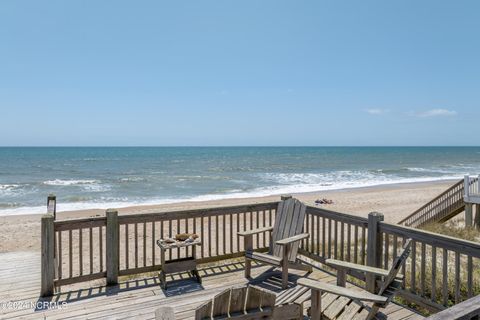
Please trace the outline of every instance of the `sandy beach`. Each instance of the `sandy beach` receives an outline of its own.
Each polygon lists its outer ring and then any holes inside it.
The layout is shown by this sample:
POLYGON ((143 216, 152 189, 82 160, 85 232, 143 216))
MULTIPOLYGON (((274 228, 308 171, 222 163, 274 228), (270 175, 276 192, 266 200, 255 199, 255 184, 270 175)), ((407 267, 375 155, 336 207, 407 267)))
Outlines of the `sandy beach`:
MULTIPOLYGON (((456 181, 447 180, 442 181, 400 184, 395 184, 361 188, 294 194, 292 195, 310 205, 315 206, 315 200, 325 198, 333 201, 333 204, 321 205, 322 207, 332 210, 362 216, 367 216, 369 212, 376 211, 383 213, 387 222, 396 223, 442 192, 456 181)), ((27 251, 40 251, 40 215, 36 215, 26 215, 4 216, 0 217, 0 252, 27 251)), ((222 206, 273 201, 279 200, 279 195, 274 196, 195 202, 185 202, 170 204, 128 207, 119 209, 119 214, 147 213, 222 206)), ((88 210, 61 212, 57 213, 57 219, 61 220, 104 215, 105 209, 88 210)))

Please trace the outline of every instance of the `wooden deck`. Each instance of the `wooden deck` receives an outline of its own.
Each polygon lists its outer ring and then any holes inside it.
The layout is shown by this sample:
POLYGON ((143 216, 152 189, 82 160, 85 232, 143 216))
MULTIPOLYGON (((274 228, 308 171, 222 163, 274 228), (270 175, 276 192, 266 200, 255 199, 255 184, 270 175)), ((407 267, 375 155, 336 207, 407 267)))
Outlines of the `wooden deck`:
MULTIPOLYGON (((0 253, 0 287, 1 319, 23 318, 28 319, 125 319, 129 318, 142 319, 153 319, 155 309, 161 306, 170 306, 174 307, 176 319, 192 319, 196 307, 225 288, 246 283, 243 274, 244 263, 223 261, 212 267, 200 267, 200 271, 203 281, 201 285, 189 278, 187 274, 175 275, 167 278, 169 285, 168 290, 162 290, 157 276, 140 275, 137 279, 120 278, 120 285, 113 287, 105 287, 100 281, 62 287, 62 292, 55 294, 52 299, 46 300, 39 298, 40 286, 40 257, 39 253, 22 252, 18 253, 0 253), (40 304, 44 302, 66 303, 63 309, 43 308, 40 304), (16 308, 5 304, 9 302, 17 303, 16 308)), ((276 292, 279 297, 277 302, 284 296, 296 290, 295 283, 298 278, 307 274, 301 271, 293 271, 289 279, 290 287, 285 291, 281 291, 281 275, 279 271, 274 271, 269 267, 256 265, 252 269, 252 276, 257 278, 255 284, 276 292)), ((405 319, 419 319, 423 317, 399 305, 392 303, 386 309, 382 310, 381 318, 385 318, 398 320, 405 319)), ((332 283, 336 282, 334 276, 314 268, 314 271, 307 277, 332 283)))

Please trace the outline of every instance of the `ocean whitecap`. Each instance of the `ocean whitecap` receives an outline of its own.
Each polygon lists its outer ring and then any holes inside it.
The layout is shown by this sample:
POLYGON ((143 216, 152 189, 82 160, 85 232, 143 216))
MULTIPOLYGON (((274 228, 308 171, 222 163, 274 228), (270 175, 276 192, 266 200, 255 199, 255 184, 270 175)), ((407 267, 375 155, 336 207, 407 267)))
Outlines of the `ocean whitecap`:
POLYGON ((138 177, 134 176, 132 177, 128 177, 120 178, 119 180, 122 182, 136 182, 147 181, 147 179, 143 177, 138 177))
POLYGON ((17 194, 23 192, 23 188, 21 185, 15 184, 0 184, 0 196, 12 196, 17 194))
POLYGON ((101 184, 101 181, 97 180, 90 179, 70 180, 66 180, 57 179, 53 180, 43 181, 43 185, 56 186, 70 186, 79 187, 88 192, 102 192, 107 191, 111 189, 110 185, 105 184, 101 184))
POLYGON ((101 182, 97 180, 79 179, 81 180, 68 180, 56 179, 54 180, 48 180, 43 182, 43 184, 47 185, 56 186, 69 186, 76 185, 95 184, 101 182))

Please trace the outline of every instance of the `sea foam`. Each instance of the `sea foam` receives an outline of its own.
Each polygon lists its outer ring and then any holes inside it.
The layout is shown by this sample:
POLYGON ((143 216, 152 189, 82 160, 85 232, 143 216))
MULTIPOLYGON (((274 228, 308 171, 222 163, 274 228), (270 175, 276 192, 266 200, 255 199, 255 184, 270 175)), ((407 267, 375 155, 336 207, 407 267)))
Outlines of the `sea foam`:
MULTIPOLYGON (((447 180, 460 179, 460 176, 445 176, 436 178, 410 178, 388 179, 361 181, 345 181, 329 184, 303 183, 278 186, 272 186, 257 188, 242 191, 237 189, 230 192, 200 195, 188 197, 168 198, 134 199, 130 199, 126 197, 120 198, 100 198, 100 201, 75 202, 76 203, 60 202, 57 205, 57 212, 94 209, 121 208, 144 205, 158 205, 185 202, 197 202, 230 199, 237 199, 255 197, 260 197, 287 194, 294 194, 316 192, 349 189, 397 184, 428 182, 447 180)), ((31 207, 20 207, 0 210, 0 215, 15 215, 38 214, 45 213, 47 207, 43 206, 33 206, 31 207)), ((279 179, 286 179, 284 177, 279 179)))
POLYGON ((0 214, 14 214, 45 213, 46 195, 53 193, 57 195, 59 211, 158 204, 188 201, 198 201, 275 195, 287 193, 320 192, 330 190, 402 183, 419 182, 461 178, 466 174, 480 174, 480 160, 477 147, 461 148, 419 148, 397 147, 375 148, 272 147, 178 148, 86 148, 0 148, 0 214))
POLYGON ((56 186, 64 186, 79 185, 92 184, 99 183, 99 181, 97 180, 91 179, 71 180, 53 179, 55 180, 48 180, 43 182, 43 184, 47 185, 56 186))

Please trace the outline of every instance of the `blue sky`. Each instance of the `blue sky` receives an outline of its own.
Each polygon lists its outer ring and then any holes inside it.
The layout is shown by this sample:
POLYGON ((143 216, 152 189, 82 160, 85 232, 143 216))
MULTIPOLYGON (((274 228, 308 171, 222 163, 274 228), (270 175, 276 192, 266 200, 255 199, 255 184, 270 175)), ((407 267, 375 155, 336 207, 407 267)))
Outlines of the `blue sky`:
POLYGON ((139 1, 44 1, 2 0, 0 7, 0 145, 403 145, 479 145, 480 87, 480 1, 139 1))

